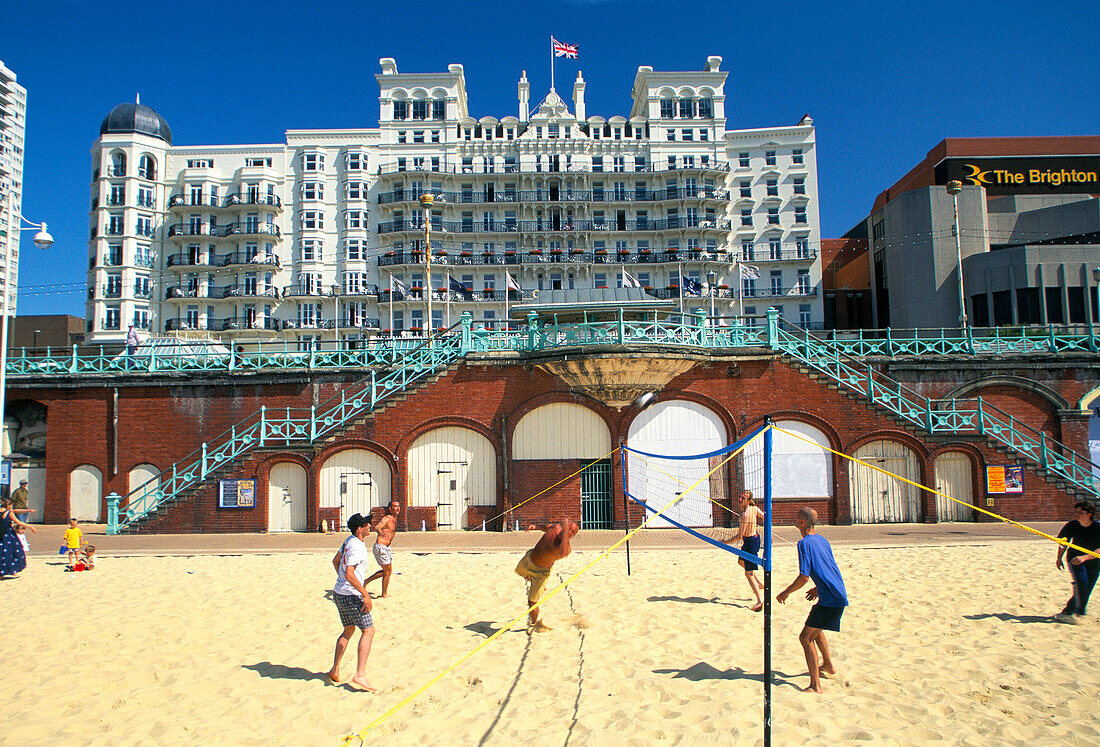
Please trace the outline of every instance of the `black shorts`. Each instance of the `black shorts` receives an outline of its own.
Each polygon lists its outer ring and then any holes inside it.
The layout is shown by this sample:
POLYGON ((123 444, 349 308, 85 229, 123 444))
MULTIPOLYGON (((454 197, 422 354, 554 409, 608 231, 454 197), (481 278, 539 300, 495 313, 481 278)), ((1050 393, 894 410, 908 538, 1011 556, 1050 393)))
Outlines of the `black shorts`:
POLYGON ((841 619, 845 607, 839 607, 825 606, 820 604, 816 604, 812 607, 805 623, 806 627, 839 632, 841 619))
MULTIPOLYGON (((759 556, 761 543, 761 539, 759 535, 752 536, 743 538, 741 550, 750 554, 759 556)), ((745 571, 756 571, 759 567, 757 564, 743 558, 745 571)))

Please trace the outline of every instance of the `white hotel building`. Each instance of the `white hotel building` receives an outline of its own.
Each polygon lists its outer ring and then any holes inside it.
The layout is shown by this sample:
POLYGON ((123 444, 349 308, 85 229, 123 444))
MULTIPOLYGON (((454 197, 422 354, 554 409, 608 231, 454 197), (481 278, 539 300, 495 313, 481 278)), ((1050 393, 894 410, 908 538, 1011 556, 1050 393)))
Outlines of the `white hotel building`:
POLYGON ((283 145, 173 146, 169 125, 147 105, 121 104, 106 117, 93 150, 87 316, 89 343, 121 340, 130 322, 157 335, 197 330, 239 345, 270 340, 349 342, 427 327, 425 288, 431 285, 433 328, 449 326, 468 310, 479 325, 500 326, 505 318, 506 272, 519 282, 508 303, 532 303, 540 290, 621 287, 624 269, 656 299, 672 300, 677 311, 685 284, 700 295, 683 294, 683 310, 721 317, 760 315, 774 305, 787 320, 809 326, 822 323, 815 132, 809 117, 790 127, 727 131, 722 58, 709 57, 702 71, 662 72, 638 68, 629 116, 588 116, 581 74, 573 84, 572 109, 554 90, 531 112, 526 75, 519 80, 517 116, 472 118, 461 64, 440 73, 399 73, 394 59, 381 59, 379 127, 366 129, 290 130, 283 145), (426 278, 422 193, 437 196, 431 210, 431 279, 426 278), (739 261, 750 265, 759 277, 737 280, 739 261))
MULTIPOLYGON (((17 288, 17 282, 20 236, 20 225, 26 108, 26 89, 16 82, 16 75, 0 61, 0 308, 9 288, 17 288)), ((17 299, 14 293, 8 299, 8 316, 15 316, 17 299)))

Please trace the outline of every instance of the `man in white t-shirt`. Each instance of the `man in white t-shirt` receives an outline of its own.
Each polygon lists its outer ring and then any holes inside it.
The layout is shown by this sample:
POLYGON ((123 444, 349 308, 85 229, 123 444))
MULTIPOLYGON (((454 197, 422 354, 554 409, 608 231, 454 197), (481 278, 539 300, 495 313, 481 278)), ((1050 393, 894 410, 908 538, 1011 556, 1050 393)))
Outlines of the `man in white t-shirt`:
POLYGON ((371 615, 372 602, 363 583, 369 569, 367 565, 370 555, 364 541, 371 531, 369 519, 357 513, 348 519, 348 528, 351 534, 344 542, 332 561, 337 574, 333 595, 344 628, 336 643, 333 666, 328 675, 330 682, 340 685, 340 661, 357 627, 362 631, 359 643, 356 674, 346 683, 353 689, 373 692, 377 689, 366 680, 366 666, 375 632, 371 615))

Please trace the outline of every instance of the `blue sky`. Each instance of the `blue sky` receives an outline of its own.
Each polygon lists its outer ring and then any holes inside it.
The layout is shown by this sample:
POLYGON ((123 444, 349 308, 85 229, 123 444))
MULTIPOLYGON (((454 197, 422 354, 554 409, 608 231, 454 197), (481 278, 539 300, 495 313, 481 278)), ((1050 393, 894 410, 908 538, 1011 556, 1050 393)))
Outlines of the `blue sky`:
POLYGON ((628 114, 631 84, 640 64, 660 70, 702 69, 707 55, 719 54, 727 71, 726 114, 730 129, 794 124, 807 112, 816 120, 822 236, 840 236, 867 212, 875 195, 901 177, 944 137, 1098 134, 1100 115, 1097 2, 902 2, 898 3, 589 1, 422 3, 191 2, 187 3, 0 0, 0 57, 29 91, 23 215, 48 223, 57 244, 48 253, 37 250, 23 233, 19 312, 84 314, 91 146, 107 111, 138 93, 170 123, 176 144, 283 143, 285 129, 376 126, 378 58, 395 57, 400 71, 444 71, 449 63, 463 63, 473 116, 516 114, 516 81, 526 68, 534 104, 549 88, 549 36, 580 45, 580 61, 558 61, 557 89, 568 99, 577 69, 584 71, 588 114, 628 114))

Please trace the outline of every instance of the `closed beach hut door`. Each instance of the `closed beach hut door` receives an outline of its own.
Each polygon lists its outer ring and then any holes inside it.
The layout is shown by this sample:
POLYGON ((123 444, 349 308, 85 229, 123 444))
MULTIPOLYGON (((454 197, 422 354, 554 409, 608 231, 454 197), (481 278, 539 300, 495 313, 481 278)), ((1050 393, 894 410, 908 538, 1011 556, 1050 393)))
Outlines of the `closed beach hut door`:
POLYGON ((466 491, 469 464, 465 462, 439 462, 437 466, 438 487, 437 526, 439 530, 463 529, 467 527, 469 498, 466 491))
POLYGON ((98 468, 90 465, 81 465, 73 470, 70 474, 69 485, 69 493, 70 515, 80 521, 97 522, 101 521, 102 487, 102 476, 98 468))
POLYGON ((936 489, 940 492, 952 497, 957 501, 949 500, 941 496, 937 496, 937 516, 939 521, 949 522, 954 521, 974 521, 973 498, 974 492, 970 457, 960 452, 947 452, 937 457, 935 461, 936 489), (965 505, 955 502, 964 501, 965 505))
POLYGON ((878 468, 878 470, 853 461, 850 466, 850 487, 852 522, 857 523, 900 523, 921 521, 921 513, 918 488, 892 476, 896 475, 919 483, 919 471, 916 456, 912 451, 900 443, 882 440, 865 444, 858 449, 853 456, 878 468))
POLYGON ((345 469, 341 474, 340 484, 341 504, 341 525, 346 526, 348 518, 356 513, 366 516, 370 516, 370 508, 376 504, 377 487, 371 473, 355 469, 345 469))
POLYGON ((306 527, 306 471, 301 465, 290 462, 282 462, 273 466, 269 475, 269 488, 268 497, 269 519, 268 532, 288 531, 304 531, 306 527))

